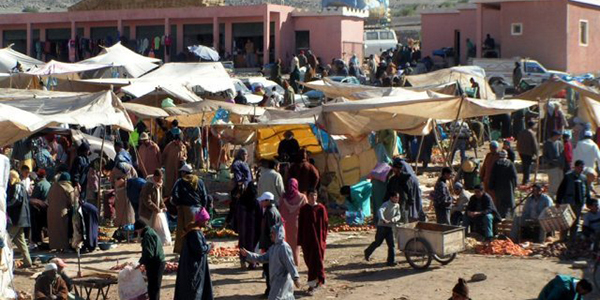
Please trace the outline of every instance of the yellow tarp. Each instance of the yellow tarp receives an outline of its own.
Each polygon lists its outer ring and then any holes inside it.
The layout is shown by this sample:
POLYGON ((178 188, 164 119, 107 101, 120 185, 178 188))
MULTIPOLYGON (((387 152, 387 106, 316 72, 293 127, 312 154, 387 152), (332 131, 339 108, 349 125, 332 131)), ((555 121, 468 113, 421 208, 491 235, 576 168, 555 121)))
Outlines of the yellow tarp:
POLYGON ((321 153, 322 149, 317 138, 313 133, 309 125, 280 125, 276 126, 259 128, 257 130, 257 146, 256 157, 259 158, 273 159, 277 154, 278 147, 280 141, 284 139, 284 133, 290 129, 294 134, 295 139, 299 142, 301 148, 305 148, 313 154, 321 153))

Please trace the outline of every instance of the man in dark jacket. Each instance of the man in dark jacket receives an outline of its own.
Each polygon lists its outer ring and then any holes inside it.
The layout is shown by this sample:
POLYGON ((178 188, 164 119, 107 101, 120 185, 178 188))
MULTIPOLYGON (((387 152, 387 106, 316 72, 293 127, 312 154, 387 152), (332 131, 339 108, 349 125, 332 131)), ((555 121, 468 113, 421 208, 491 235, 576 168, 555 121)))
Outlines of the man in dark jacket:
POLYGON ((500 158, 495 162, 492 169, 489 188, 495 193, 495 203, 501 216, 504 218, 507 214, 515 205, 514 193, 517 183, 517 173, 514 165, 507 157, 507 152, 503 150, 499 152, 500 158))
MULTIPOLYGON (((266 253, 271 246, 273 245, 273 241, 271 239, 271 227, 278 225, 282 225, 282 219, 279 212, 274 204, 274 195, 269 192, 264 192, 257 200, 260 204, 264 212, 262 217, 260 230, 259 247, 262 253, 266 253)), ((269 273, 269 264, 265 263, 263 266, 263 271, 265 275, 267 286, 265 293, 265 295, 269 295, 270 290, 269 273)))
POLYGON ((534 130, 535 122, 529 121, 527 124, 527 128, 519 133, 517 139, 517 151, 518 151, 522 161, 523 175, 523 179, 522 184, 526 184, 529 183, 532 162, 534 157, 538 155, 539 151, 539 144, 536 137, 536 133, 534 130))
POLYGON ((481 234, 485 239, 493 239, 493 222, 501 220, 501 219, 498 213, 490 195, 484 192, 481 185, 477 185, 474 190, 474 194, 467 205, 466 213, 464 217, 463 224, 466 229, 469 230, 470 225, 474 225, 473 231, 481 234))
POLYGON ((144 265, 146 270, 148 287, 148 296, 149 300, 159 300, 163 274, 165 267, 165 256, 163 251, 162 242, 160 238, 155 231, 142 221, 139 220, 134 223, 134 229, 141 238, 142 250, 142 257, 140 258, 138 268, 140 265, 144 265))
POLYGON ((564 176, 564 165, 565 161, 564 154, 564 146, 561 140, 561 132, 555 130, 551 133, 551 137, 543 144, 543 156, 545 165, 547 169, 548 179, 549 184, 548 189, 548 194, 552 196, 556 195, 559 186, 564 176))
POLYGON ((16 171, 12 170, 10 173, 9 184, 7 194, 7 210, 9 227, 8 225, 8 232, 12 240, 13 244, 17 247, 24 257, 23 262, 24 262, 23 267, 26 268, 31 267, 32 263, 29 253, 29 249, 25 237, 25 230, 31 226, 30 217, 30 211, 29 198, 26 189, 20 180, 19 175, 16 171))
POLYGON ((90 146, 86 142, 82 142, 82 144, 78 147, 77 152, 77 156, 74 161, 72 165, 70 173, 72 176, 72 183, 74 187, 79 188, 80 194, 80 199, 86 199, 86 195, 87 176, 90 165, 90 162, 88 157, 90 153, 90 146))
POLYGON ((436 215, 436 219, 438 224, 450 224, 450 205, 452 204, 453 198, 450 191, 449 184, 452 178, 453 174, 452 169, 448 167, 444 167, 442 170, 441 175, 435 185, 433 195, 433 201, 436 215))
MULTIPOLYGON (((558 189, 557 193, 556 202, 558 205, 563 204, 569 204, 576 215, 576 219, 569 232, 570 239, 574 241, 578 228, 579 220, 581 216, 583 205, 591 200, 590 191, 586 176, 582 174, 585 167, 583 160, 577 160, 574 165, 574 169, 568 172, 564 177, 558 189)), ((563 232, 562 237, 564 239, 567 232, 563 232)))

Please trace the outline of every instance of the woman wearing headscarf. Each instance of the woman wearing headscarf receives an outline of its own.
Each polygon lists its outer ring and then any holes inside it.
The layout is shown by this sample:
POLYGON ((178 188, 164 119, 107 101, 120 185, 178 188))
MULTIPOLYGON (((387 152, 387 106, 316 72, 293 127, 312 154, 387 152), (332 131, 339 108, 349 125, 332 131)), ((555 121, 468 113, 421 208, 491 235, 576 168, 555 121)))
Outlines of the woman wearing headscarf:
MULTIPOLYGON (((246 149, 240 148, 236 154, 235 159, 231 167, 231 171, 233 175, 233 189, 231 194, 232 200, 230 206, 230 212, 228 216, 229 224, 234 225, 234 229, 238 234, 238 239, 240 247, 244 247, 250 249, 254 249, 258 241, 256 229, 260 211, 256 199, 257 190, 253 180, 252 173, 247 163, 248 153, 246 149)), ((240 256, 240 263, 242 268, 246 268, 246 263, 244 258, 240 256)))
POLYGON ((290 72, 289 79, 290 84, 294 90, 295 93, 298 93, 299 88, 298 87, 298 81, 300 81, 300 77, 299 62, 298 60, 295 56, 292 62, 292 67, 290 72))
POLYGON ((308 154, 306 149, 301 149, 298 153, 297 161, 293 164, 291 166, 288 173, 288 178, 294 178, 298 180, 298 186, 299 192, 306 194, 307 190, 316 190, 319 183, 320 177, 319 172, 316 167, 309 162, 308 158, 308 154))
POLYGON ((289 245, 285 240, 285 232, 284 227, 280 225, 272 226, 271 233, 271 240, 275 243, 263 254, 252 253, 244 248, 240 248, 240 253, 249 260, 264 263, 268 263, 269 269, 269 280, 271 287, 268 296, 268 300, 289 300, 294 299, 294 286, 299 287, 299 274, 292 258, 292 251, 289 245))
POLYGON ((285 232, 286 234, 286 239, 292 250, 295 264, 298 265, 299 260, 298 256, 299 252, 297 240, 298 232, 298 221, 300 209, 307 201, 306 195, 299 192, 298 187, 298 181, 293 178, 289 179, 286 191, 280 199, 278 205, 281 216, 284 221, 285 232))
POLYGON ((25 186, 21 182, 20 177, 17 171, 11 170, 9 174, 9 182, 7 194, 7 211, 9 224, 8 231, 12 241, 23 255, 24 261, 23 267, 26 268, 31 267, 32 263, 29 253, 29 249, 25 239, 25 230, 31 226, 30 218, 29 201, 25 186))
POLYGON ((64 172, 60 176, 58 182, 54 183, 51 188, 48 195, 48 208, 47 212, 48 224, 48 233, 50 249, 62 250, 66 250, 70 248, 69 239, 69 220, 73 206, 75 206, 78 200, 78 195, 71 183, 70 173, 64 172))
POLYGON ((195 222, 188 224, 185 229, 184 240, 179 261, 179 265, 175 287, 175 291, 174 300, 184 299, 203 300, 209 300, 214 298, 213 291, 208 262, 208 256, 211 246, 207 242, 202 232, 202 228, 206 226, 210 218, 206 209, 202 208, 195 216, 195 222))

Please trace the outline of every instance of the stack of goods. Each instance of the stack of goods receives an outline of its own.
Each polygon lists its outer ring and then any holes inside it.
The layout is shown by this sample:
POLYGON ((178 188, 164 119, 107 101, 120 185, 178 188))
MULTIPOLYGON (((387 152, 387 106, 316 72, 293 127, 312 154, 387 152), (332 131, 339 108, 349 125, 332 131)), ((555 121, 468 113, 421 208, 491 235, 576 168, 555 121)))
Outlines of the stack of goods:
POLYGON ((523 256, 529 256, 533 251, 525 249, 519 245, 514 243, 509 239, 506 240, 496 240, 476 246, 475 249, 478 254, 489 255, 500 255, 523 256))
POLYGON ((346 232, 353 231, 357 232, 368 231, 373 230, 375 227, 371 225, 367 225, 353 226, 345 224, 341 225, 335 226, 334 227, 330 227, 330 231, 333 232, 346 232))
POLYGON ((204 229, 204 234, 207 239, 220 238, 226 238, 237 237, 237 235, 233 230, 227 229, 219 229, 211 228, 209 229, 204 229))
POLYGON ((562 260, 571 260, 585 258, 593 258, 594 253, 591 249, 589 242, 581 241, 577 241, 579 242, 567 244, 560 242, 551 243, 541 247, 532 247, 533 255, 540 255, 544 257, 556 257, 562 260))

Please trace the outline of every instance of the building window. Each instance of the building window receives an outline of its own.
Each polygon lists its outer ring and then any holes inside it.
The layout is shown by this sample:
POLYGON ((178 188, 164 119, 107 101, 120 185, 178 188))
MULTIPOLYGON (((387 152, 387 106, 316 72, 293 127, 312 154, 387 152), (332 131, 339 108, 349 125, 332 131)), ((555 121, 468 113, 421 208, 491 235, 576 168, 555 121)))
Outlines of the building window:
POLYGON ((512 23, 511 26, 511 35, 522 35, 523 29, 523 24, 521 23, 512 23))
POLYGON ((588 26, 588 21, 586 20, 580 20, 579 25, 579 41, 580 45, 585 46, 589 45, 588 44, 589 35, 588 26))

